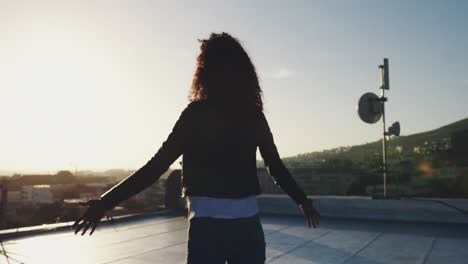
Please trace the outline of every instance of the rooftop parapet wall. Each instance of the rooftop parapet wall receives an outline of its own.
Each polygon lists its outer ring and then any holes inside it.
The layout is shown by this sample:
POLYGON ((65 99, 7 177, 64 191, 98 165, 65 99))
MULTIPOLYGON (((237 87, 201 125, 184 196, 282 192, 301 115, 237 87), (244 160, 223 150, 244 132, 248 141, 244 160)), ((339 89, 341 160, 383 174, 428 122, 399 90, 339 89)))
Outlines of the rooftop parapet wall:
MULTIPOLYGON (((396 221, 411 222, 444 223, 468 224, 468 200, 466 199, 422 200, 393 200, 389 199, 385 200, 379 200, 366 197, 312 196, 308 196, 314 200, 314 204, 316 208, 322 216, 333 218, 365 219, 370 220, 396 221), (462 209, 465 213, 458 210, 462 209), (440 201, 446 204, 444 206, 440 201)), ((300 209, 287 195, 262 195, 257 197, 261 214, 294 215, 303 215, 300 209)))

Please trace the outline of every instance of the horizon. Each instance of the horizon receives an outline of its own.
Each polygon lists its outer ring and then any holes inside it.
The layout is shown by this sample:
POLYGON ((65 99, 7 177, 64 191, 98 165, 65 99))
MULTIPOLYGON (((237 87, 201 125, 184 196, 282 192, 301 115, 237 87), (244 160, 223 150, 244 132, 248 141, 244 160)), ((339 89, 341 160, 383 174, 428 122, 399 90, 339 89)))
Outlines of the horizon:
MULTIPOLYGON (((35 175, 33 174, 41 175, 45 174, 54 175, 60 171, 64 171, 63 169, 55 171, 45 170, 15 171, 1 170, 0 168, 0 176, 13 176, 14 174, 27 175, 35 175)), ((75 176, 77 173, 92 172, 90 173, 100 174, 105 173, 108 171, 116 170, 121 171, 125 171, 129 172, 131 171, 135 171, 139 168, 124 168, 115 167, 111 168, 98 169, 88 168, 80 169, 76 168, 76 170, 70 170, 75 176)), ((339 146, 332 148, 314 151, 308 152, 299 153, 291 156, 283 157, 281 158, 291 158, 295 157, 299 155, 313 153, 322 152, 335 149, 342 147, 351 147, 369 144, 375 143, 381 141, 381 139, 377 139, 372 141, 362 143, 354 145, 347 145, 339 146)), ((430 130, 422 131, 407 135, 403 134, 399 136, 401 137, 412 136, 428 132, 439 129, 446 126, 468 119, 468 117, 460 119, 430 130)), ((172 166, 168 169, 171 170, 180 169, 180 165, 172 166)), ((257 161, 261 161, 263 159, 257 159, 257 161)))
POLYGON ((381 133, 380 123, 370 126, 360 121, 356 111, 357 99, 365 92, 379 93, 379 65, 384 57, 389 57, 391 90, 387 92, 387 124, 400 120, 404 136, 432 130, 468 117, 467 100, 468 38, 463 25, 468 24, 468 3, 457 1, 396 1, 388 2, 362 1, 358 4, 344 1, 288 2, 242 1, 219 4, 214 1, 183 4, 169 2, 115 1, 65 3, 50 0, 38 2, 13 1, 0 3, 0 40, 0 73, 0 89, 4 99, 0 106, 0 171, 49 172, 63 170, 89 170, 102 171, 113 168, 138 169, 159 149, 186 104, 199 46, 197 39, 207 37, 212 32, 228 32, 240 40, 256 67, 264 93, 265 111, 282 158, 307 153, 377 141, 381 133))

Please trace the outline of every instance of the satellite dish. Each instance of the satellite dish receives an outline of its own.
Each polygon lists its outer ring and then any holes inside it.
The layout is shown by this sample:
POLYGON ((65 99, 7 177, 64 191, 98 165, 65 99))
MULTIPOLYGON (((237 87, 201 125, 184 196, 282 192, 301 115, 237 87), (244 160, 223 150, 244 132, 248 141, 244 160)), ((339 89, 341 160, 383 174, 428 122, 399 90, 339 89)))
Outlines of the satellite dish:
POLYGON ((383 104, 379 97, 376 94, 368 92, 361 96, 358 103, 358 113, 361 120, 367 123, 371 124, 375 123, 379 121, 383 113, 383 104))
POLYGON ((400 123, 398 122, 396 122, 392 124, 391 127, 388 128, 388 135, 389 135, 392 136, 390 135, 399 136, 400 134, 400 123))

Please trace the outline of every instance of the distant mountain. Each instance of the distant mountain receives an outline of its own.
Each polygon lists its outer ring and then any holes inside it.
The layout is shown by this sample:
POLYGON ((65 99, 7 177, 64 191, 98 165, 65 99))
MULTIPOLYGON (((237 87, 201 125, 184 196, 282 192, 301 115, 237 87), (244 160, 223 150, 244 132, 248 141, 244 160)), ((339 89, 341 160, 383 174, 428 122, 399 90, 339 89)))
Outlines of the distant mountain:
POLYGON ((404 147, 410 147, 412 150, 414 147, 426 145, 431 143, 442 142, 446 141, 451 139, 454 134, 464 131, 468 131, 468 118, 464 119, 434 130, 429 131, 415 134, 407 136, 403 136, 394 138, 391 141, 393 145, 400 145, 404 147))
MULTIPOLYGON (((441 127, 430 131, 405 136, 393 137, 389 140, 388 147, 389 152, 395 152, 397 148, 402 155, 411 155, 420 149, 423 151, 427 149, 441 149, 446 151, 451 148, 452 136, 464 133, 464 135, 468 134, 468 118, 464 119, 441 127)), ((379 140, 374 142, 365 144, 347 147, 342 147, 316 152, 305 153, 283 159, 287 165, 295 165, 300 164, 304 166, 312 166, 318 162, 330 159, 348 159, 354 162, 361 162, 373 156, 381 155, 382 149, 382 141, 379 140)))

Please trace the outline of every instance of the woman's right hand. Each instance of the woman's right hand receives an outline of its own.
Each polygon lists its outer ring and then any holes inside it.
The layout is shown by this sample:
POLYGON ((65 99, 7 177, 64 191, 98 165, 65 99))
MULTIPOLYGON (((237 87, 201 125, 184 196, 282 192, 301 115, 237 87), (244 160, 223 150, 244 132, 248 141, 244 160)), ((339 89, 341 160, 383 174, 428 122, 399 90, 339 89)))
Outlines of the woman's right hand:
POLYGON ((309 228, 310 228, 312 224, 315 229, 318 226, 319 222, 320 215, 317 210, 313 207, 313 203, 311 198, 310 200, 309 198, 306 200, 300 205, 304 215, 308 223, 309 228))
POLYGON ((104 215, 106 211, 102 201, 97 199, 95 200, 90 200, 79 204, 83 206, 88 206, 86 212, 76 221, 72 227, 75 229, 75 235, 83 228, 81 235, 84 235, 89 228, 91 227, 90 235, 92 235, 97 226, 104 215))

